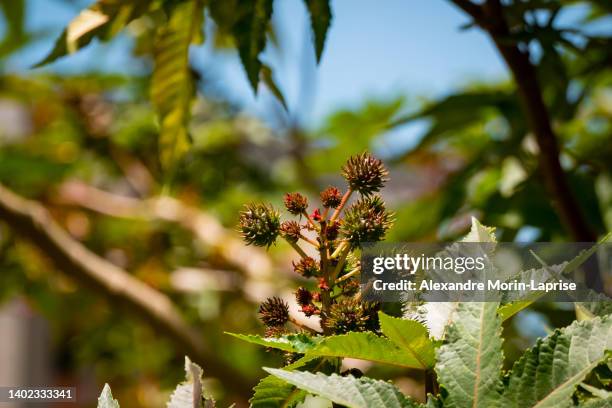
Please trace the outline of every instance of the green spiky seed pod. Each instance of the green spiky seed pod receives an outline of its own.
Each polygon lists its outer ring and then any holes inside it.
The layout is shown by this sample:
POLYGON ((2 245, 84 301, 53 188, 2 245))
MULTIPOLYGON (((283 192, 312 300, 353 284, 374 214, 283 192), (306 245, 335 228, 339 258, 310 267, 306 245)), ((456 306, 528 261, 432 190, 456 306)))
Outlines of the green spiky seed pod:
POLYGON ((381 160, 375 158, 365 151, 364 153, 350 157, 342 169, 342 175, 347 181, 351 189, 367 196, 373 193, 380 191, 387 179, 388 173, 381 160))
POLYGON ((379 241, 383 239, 386 232, 392 224, 392 214, 387 211, 384 203, 379 196, 369 196, 361 199, 356 202, 346 211, 341 227, 341 233, 349 242, 353 248, 360 247, 362 243, 379 241))
POLYGON ((312 293, 308 290, 302 287, 299 287, 295 294, 297 303, 301 306, 305 306, 310 304, 313 300, 312 293))
POLYGON ((324 207, 329 208, 337 208, 340 204, 342 200, 342 195, 339 189, 330 185, 329 187, 324 190, 320 193, 320 198, 322 203, 324 207))
POLYGON ((308 201, 306 197, 297 192, 295 193, 286 193, 284 198, 284 202, 285 206, 290 213, 294 215, 299 215, 305 212, 308 206, 308 201))
POLYGON ((289 314, 288 303, 277 297, 268 298, 268 299, 260 305, 259 312, 260 318, 265 325, 269 327, 277 327, 285 325, 289 319, 289 314))
POLYGON ((301 227, 299 223, 295 221, 291 220, 292 221, 287 221, 283 222, 280 226, 280 235, 288 241, 288 242, 293 243, 297 242, 301 236, 301 227))
POLYGON ((244 210, 240 213, 239 226, 243 239, 248 245, 252 244, 256 246, 268 247, 274 243, 279 233, 280 225, 280 215, 272 206, 259 203, 246 204, 244 210))
POLYGON ((320 271, 316 261, 312 258, 309 257, 300 259, 297 263, 293 261, 293 267, 295 272, 300 275, 306 278, 314 277, 318 275, 320 271))
POLYGON ((350 299, 343 299, 331 306, 329 313, 325 321, 326 326, 335 334, 345 334, 349 332, 359 332, 367 330, 369 316, 364 311, 360 302, 350 299))
POLYGON ((356 294, 360 291, 360 283, 359 279, 351 278, 340 283, 340 287, 342 288, 342 293, 346 296, 352 296, 356 294))

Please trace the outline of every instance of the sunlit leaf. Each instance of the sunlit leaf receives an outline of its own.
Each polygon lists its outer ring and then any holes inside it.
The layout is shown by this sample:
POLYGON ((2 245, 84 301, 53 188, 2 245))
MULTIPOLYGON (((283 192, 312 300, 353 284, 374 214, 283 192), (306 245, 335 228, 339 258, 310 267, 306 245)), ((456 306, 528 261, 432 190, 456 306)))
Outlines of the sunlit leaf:
POLYGON ((203 2, 199 0, 190 0, 176 4, 169 12, 168 20, 158 30, 154 48, 154 59, 155 63, 151 85, 151 98, 159 116, 160 128, 159 148, 160 152, 160 160, 164 168, 168 169, 185 154, 190 145, 188 126, 191 114, 191 104, 195 89, 194 79, 189 63, 189 48, 192 42, 199 39, 199 34, 203 16, 203 2))

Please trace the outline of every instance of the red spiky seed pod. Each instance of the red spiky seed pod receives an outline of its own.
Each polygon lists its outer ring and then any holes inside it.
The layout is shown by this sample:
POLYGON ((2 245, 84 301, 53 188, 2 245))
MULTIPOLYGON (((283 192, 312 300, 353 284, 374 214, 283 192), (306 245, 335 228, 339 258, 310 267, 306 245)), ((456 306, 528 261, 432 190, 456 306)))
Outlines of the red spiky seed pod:
POLYGON ((300 259, 297 263, 293 261, 293 267, 295 272, 300 275, 306 278, 313 277, 319 275, 320 271, 316 261, 310 257, 300 259))
POLYGON ((299 223, 295 221, 291 220, 289 221, 284 221, 280 226, 280 233, 281 237, 285 238, 288 242, 293 243, 297 242, 301 236, 301 227, 299 223))
POLYGON ((284 198, 284 202, 285 206, 290 213, 294 215, 298 215, 303 214, 306 210, 308 206, 308 201, 306 197, 297 192, 295 193, 286 193, 284 198))
POLYGON ((308 290, 302 287, 299 287, 295 294, 297 303, 301 306, 305 306, 311 304, 312 300, 313 300, 312 293, 308 290))
POLYGON ((324 190, 320 193, 320 198, 322 203, 324 207, 329 208, 337 208, 340 204, 342 200, 342 195, 339 189, 330 185, 329 187, 324 190))
POLYGON ((289 319, 289 312, 288 303, 277 297, 272 297, 263 302, 260 306, 259 311, 260 318, 265 325, 269 327, 277 327, 285 325, 289 319))
POLYGON ((307 318, 313 315, 320 314, 320 312, 319 308, 314 305, 310 304, 311 305, 304 305, 301 310, 307 318))
POLYGON ((342 175, 347 181, 352 190, 357 191, 366 196, 378 191, 382 188, 387 180, 388 173, 381 160, 375 158, 365 151, 364 153, 350 157, 342 169, 342 175))

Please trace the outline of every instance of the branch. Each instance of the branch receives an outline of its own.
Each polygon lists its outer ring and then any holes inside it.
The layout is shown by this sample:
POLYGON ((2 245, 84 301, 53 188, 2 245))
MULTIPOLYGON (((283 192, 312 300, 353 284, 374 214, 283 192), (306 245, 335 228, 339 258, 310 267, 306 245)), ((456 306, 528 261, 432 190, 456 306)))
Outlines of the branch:
POLYGON ((540 168, 544 183, 552 202, 561 222, 575 241, 592 242, 596 241, 596 234, 591 230, 575 196, 571 190, 568 180, 559 160, 560 151, 555 132, 552 128, 550 114, 543 100, 541 87, 537 77, 536 69, 530 62, 528 53, 521 51, 516 44, 505 41, 511 34, 503 14, 503 6, 499 0, 489 0, 482 7, 467 0, 452 0, 452 2, 474 18, 477 24, 488 32, 511 72, 517 85, 518 93, 523 113, 531 130, 534 134, 539 147, 540 154, 540 168))
POLYGON ((249 394, 250 383, 243 375, 221 360, 216 352, 206 349, 202 337, 187 324, 178 310, 166 295, 152 288, 111 263, 93 253, 66 233, 51 217, 47 210, 39 203, 22 198, 0 184, 0 220, 4 221, 19 235, 29 240, 43 252, 54 264, 57 268, 78 282, 104 294, 109 300, 109 304, 121 303, 130 311, 139 315, 155 328, 174 342, 179 350, 188 355, 208 369, 214 375, 232 382, 232 390, 244 396, 249 394))
POLYGON ((156 219, 179 224, 184 228, 193 232, 200 242, 210 247, 228 264, 245 273, 250 277, 257 280, 262 280, 270 277, 273 269, 271 261, 267 255, 258 249, 244 245, 233 233, 225 228, 212 216, 194 207, 188 206, 177 200, 167 196, 143 200, 117 195, 103 191, 78 181, 72 181, 63 184, 59 189, 59 199, 62 203, 75 204, 97 212, 115 217, 147 220, 156 219))

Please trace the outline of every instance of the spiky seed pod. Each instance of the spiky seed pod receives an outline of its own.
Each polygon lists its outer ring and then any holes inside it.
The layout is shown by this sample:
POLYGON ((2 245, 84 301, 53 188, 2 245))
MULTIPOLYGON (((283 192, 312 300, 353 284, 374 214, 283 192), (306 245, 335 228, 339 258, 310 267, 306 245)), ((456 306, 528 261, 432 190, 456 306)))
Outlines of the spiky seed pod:
POLYGON ((350 299, 343 299, 331 306, 329 313, 325 322, 326 326, 332 330, 336 334, 345 334, 349 332, 359 332, 367 330, 369 316, 364 311, 360 302, 350 299))
POLYGON ((324 207, 329 208, 337 208, 340 204, 342 200, 342 195, 339 189, 330 185, 329 187, 324 190, 320 193, 320 198, 322 203, 324 207))
POLYGON ((288 303, 277 297, 272 297, 263 302, 260 306, 259 311, 260 318, 265 325, 269 327, 276 327, 283 326, 289 319, 289 312, 288 303))
POLYGON ((338 236, 339 231, 340 227, 340 223, 336 221, 333 222, 326 226, 325 232, 326 234, 326 238, 330 241, 334 241, 338 236))
POLYGON ((318 288, 324 291, 329 291, 330 289, 330 287, 326 279, 322 277, 318 279, 318 288))
POLYGON ((360 247, 362 243, 380 241, 392 224, 392 214, 387 211, 384 203, 379 196, 370 196, 363 198, 352 204, 346 212, 340 229, 342 234, 349 242, 353 248, 360 247))
POLYGON ((288 241, 294 243, 298 241, 301 235, 301 227, 299 223, 295 221, 291 220, 292 221, 284 221, 280 226, 280 235, 288 241))
POLYGON ((239 226, 243 239, 248 245, 252 244, 257 246, 268 247, 274 243, 279 233, 280 225, 280 215, 272 206, 259 203, 246 204, 244 210, 240 213, 239 222, 239 226))
POLYGON ((271 327, 266 327, 264 334, 265 337, 280 337, 284 335, 289 333, 289 332, 285 327, 281 326, 269 326, 271 327))
POLYGON ((308 290, 302 287, 300 287, 296 292, 296 299, 297 303, 301 306, 305 306, 311 304, 312 300, 313 300, 312 295, 312 293, 308 290))
POLYGON ((301 311, 306 315, 304 316, 309 317, 315 314, 320 314, 320 312, 319 308, 314 305, 310 304, 308 305, 306 305, 302 306, 301 311))
POLYGON ((377 302, 369 303, 371 302, 362 302, 362 308, 364 311, 364 315, 367 316, 366 326, 366 330, 374 332, 378 332, 380 329, 380 325, 379 320, 378 313, 381 309, 381 303, 377 302))
POLYGON ((306 211, 308 205, 308 201, 306 197, 297 192, 295 193, 286 193, 284 198, 284 202, 285 206, 290 213, 294 215, 299 215, 306 211))
POLYGON ((363 372, 357 368, 351 368, 349 369, 344 371, 340 373, 340 375, 345 377, 351 375, 349 376, 353 376, 355 378, 360 378, 363 376, 363 372))
POLYGON ((342 289, 342 293, 346 296, 352 296, 356 294, 360 291, 360 283, 358 279, 352 278, 350 279, 343 281, 345 282, 340 283, 340 285, 342 289))
POLYGON ((293 267, 295 272, 300 275, 306 278, 314 277, 318 275, 320 271, 316 261, 312 258, 309 257, 300 259, 297 263, 293 261, 293 267))
POLYGON ((352 190, 357 191, 366 196, 378 191, 382 188, 387 179, 388 173, 381 160, 375 158, 365 151, 364 153, 350 157, 342 169, 342 175, 347 181, 352 190))

